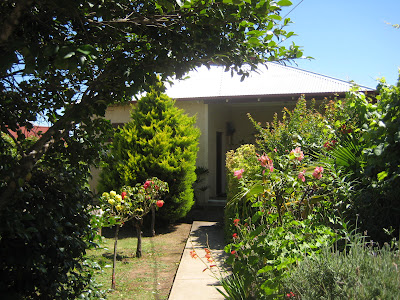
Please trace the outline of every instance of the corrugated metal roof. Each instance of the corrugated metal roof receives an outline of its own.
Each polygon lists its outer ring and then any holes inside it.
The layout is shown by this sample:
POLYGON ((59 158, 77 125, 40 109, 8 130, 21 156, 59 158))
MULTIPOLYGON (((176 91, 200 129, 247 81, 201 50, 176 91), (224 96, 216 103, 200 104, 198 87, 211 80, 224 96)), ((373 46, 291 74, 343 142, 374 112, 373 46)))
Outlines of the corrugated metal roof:
MULTIPOLYGON (((235 74, 231 77, 231 72, 225 72, 224 67, 212 66, 209 70, 204 66, 190 72, 187 79, 181 80, 175 80, 172 86, 167 85, 167 89, 166 94, 170 97, 176 99, 224 97, 264 95, 301 94, 330 93, 336 93, 349 91, 352 87, 353 83, 293 67, 274 63, 268 63, 266 67, 261 65, 257 72, 251 72, 249 77, 241 82, 241 76, 235 74)), ((367 91, 375 90, 364 86, 360 86, 360 90, 367 91)))

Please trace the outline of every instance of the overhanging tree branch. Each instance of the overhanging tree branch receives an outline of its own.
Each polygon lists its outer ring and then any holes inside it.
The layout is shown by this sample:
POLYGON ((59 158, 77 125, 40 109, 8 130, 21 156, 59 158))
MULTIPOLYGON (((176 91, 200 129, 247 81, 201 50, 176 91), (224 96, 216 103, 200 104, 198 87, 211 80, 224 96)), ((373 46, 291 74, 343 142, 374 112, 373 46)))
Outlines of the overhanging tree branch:
POLYGON ((27 9, 33 4, 33 0, 21 0, 16 3, 16 4, 12 12, 6 20, 4 24, 3 25, 2 32, 0 35, 0 43, 5 43, 9 38, 18 24, 21 16, 23 12, 27 9))

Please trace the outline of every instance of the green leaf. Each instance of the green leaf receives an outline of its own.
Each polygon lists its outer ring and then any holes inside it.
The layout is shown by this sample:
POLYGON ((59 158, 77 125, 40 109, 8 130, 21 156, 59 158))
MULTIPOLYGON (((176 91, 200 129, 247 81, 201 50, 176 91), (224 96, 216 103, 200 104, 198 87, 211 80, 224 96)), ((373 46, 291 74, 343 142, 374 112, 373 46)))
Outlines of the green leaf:
POLYGON ((86 44, 88 45, 83 45, 78 48, 77 51, 83 54, 88 55, 89 55, 96 52, 96 50, 92 45, 86 44))
POLYGON ((266 266, 262 268, 259 270, 258 270, 257 274, 260 274, 268 272, 273 270, 274 269, 274 265, 266 265, 266 266))
POLYGON ((254 238, 255 237, 259 235, 264 229, 266 225, 265 224, 263 225, 258 226, 255 230, 250 233, 250 237, 254 238))
POLYGON ((378 181, 381 181, 385 179, 388 175, 389 174, 385 171, 383 171, 377 174, 378 181))
POLYGON ((282 0, 277 3, 277 4, 281 6, 291 6, 292 4, 292 2, 288 0, 282 0))

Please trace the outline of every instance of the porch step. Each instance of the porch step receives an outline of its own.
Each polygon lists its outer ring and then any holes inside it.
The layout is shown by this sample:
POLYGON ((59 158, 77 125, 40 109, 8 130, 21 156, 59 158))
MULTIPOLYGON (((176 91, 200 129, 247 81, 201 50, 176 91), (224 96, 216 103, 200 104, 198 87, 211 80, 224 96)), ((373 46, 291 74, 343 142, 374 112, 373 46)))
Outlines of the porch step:
POLYGON ((208 202, 208 206, 213 206, 224 207, 226 204, 226 199, 209 199, 208 202))

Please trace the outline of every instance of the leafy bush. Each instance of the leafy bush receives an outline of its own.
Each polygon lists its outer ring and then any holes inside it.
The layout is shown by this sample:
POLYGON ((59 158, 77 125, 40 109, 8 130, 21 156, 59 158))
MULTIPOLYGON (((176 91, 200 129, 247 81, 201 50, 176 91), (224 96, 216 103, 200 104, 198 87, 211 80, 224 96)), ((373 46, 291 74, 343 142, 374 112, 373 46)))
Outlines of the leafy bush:
POLYGON ((344 117, 344 122, 336 122, 335 133, 339 136, 338 148, 329 150, 329 154, 354 183, 355 194, 349 202, 350 206, 346 213, 348 219, 355 227, 356 215, 362 232, 366 230, 371 238, 383 242, 389 238, 382 228, 395 229, 394 235, 398 236, 400 225, 399 195, 400 189, 400 179, 399 175, 400 169, 400 90, 398 86, 388 86, 383 80, 378 88, 376 97, 371 97, 367 94, 354 91, 350 93, 344 101, 336 103, 336 109, 341 110, 344 117))
MULTIPOLYGON (((92 212, 93 196, 87 184, 90 164, 96 156, 97 143, 90 151, 83 151, 87 146, 86 140, 80 136, 80 130, 74 132, 62 142, 56 143, 25 177, 25 184, 19 182, 10 202, 15 204, 6 206, 1 215, 0 223, 0 294, 6 299, 73 299, 77 297, 88 299, 100 294, 99 288, 92 278, 93 271, 97 266, 84 258, 86 250, 96 245, 98 219, 92 212), (80 151, 86 152, 78 157, 73 155, 80 151)), ((13 140, 3 135, 0 138, 0 193, 8 187, 8 179, 13 173, 22 154, 34 141, 21 135, 18 148, 13 140)))
POLYGON ((291 292, 295 295, 294 299, 314 300, 315 299, 398 299, 399 295, 400 281, 400 269, 398 268, 399 254, 397 249, 390 249, 389 245, 380 248, 373 244, 368 243, 360 235, 350 236, 351 240, 345 251, 340 252, 332 248, 326 248, 319 255, 309 256, 307 257, 297 265, 290 268, 290 275, 282 281, 287 294, 291 292))
POLYGON ((249 297, 260 299, 266 297, 278 297, 280 293, 280 282, 286 275, 286 270, 290 265, 303 258, 303 253, 314 253, 320 251, 321 247, 333 243, 337 235, 342 233, 344 225, 340 217, 340 201, 343 188, 342 183, 337 180, 338 175, 333 167, 326 164, 324 166, 316 165, 298 147, 286 154, 269 153, 258 157, 261 167, 259 180, 246 182, 245 176, 246 172, 236 173, 236 180, 243 181, 242 191, 228 205, 238 207, 239 202, 246 209, 236 210, 236 214, 242 218, 231 221, 235 228, 231 233, 232 242, 225 247, 226 252, 231 254, 228 260, 236 274, 244 278, 245 289, 249 297))
POLYGON ((275 149, 280 153, 299 146, 305 151, 309 153, 313 151, 319 151, 332 133, 333 130, 328 126, 328 121, 315 107, 314 101, 307 108, 307 100, 302 96, 298 101, 295 108, 291 112, 286 108, 282 111, 283 115, 280 121, 276 113, 272 122, 266 124, 265 128, 250 116, 250 119, 257 130, 257 144, 259 151, 270 152, 275 149))
POLYGON ((349 94, 346 99, 327 103, 324 116, 313 109, 308 109, 304 99, 300 99, 293 113, 285 110, 281 122, 277 118, 265 128, 251 119, 258 132, 258 150, 248 146, 228 154, 228 183, 232 191, 226 212, 232 241, 225 249, 231 255, 228 259, 236 276, 243 278, 240 289, 245 299, 285 298, 322 299, 395 299, 398 295, 397 251, 392 253, 386 249, 366 248, 365 244, 355 243, 347 250, 328 255, 326 250, 320 255, 321 250, 339 237, 348 234, 347 220, 354 227, 359 213, 362 230, 368 229, 368 235, 382 240, 385 227, 397 236, 400 223, 398 206, 399 178, 400 105, 399 88, 381 85, 376 99, 355 91, 349 94), (374 272, 378 274, 380 284, 372 284, 374 272), (250 166, 248 162, 254 162, 255 157, 261 166, 262 176, 259 166, 250 166), (286 279, 290 270, 295 270, 290 278, 286 279), (382 284, 386 285, 384 289, 378 290, 382 284), (393 265, 396 270, 392 277, 393 265), (303 267, 295 268, 296 263, 303 267), (249 153, 244 149, 252 149, 249 153), (249 158, 257 152, 257 156, 249 158))
MULTIPOLYGON (((228 151, 226 157, 227 179, 227 201, 230 202, 236 195, 240 193, 243 186, 252 181, 255 182, 259 177, 261 166, 257 159, 257 155, 255 146, 250 144, 245 144, 234 150, 228 151), (242 169, 245 170, 242 175, 244 180, 239 180, 234 176, 234 172, 242 169)), ((229 237, 233 229, 232 220, 236 218, 244 218, 244 214, 246 210, 246 204, 238 201, 234 205, 230 205, 225 208, 224 213, 225 222, 224 223, 226 233, 229 237)))
MULTIPOLYGON (((258 150, 253 146, 246 145, 229 155, 227 161, 229 186, 236 195, 231 197, 226 210, 226 221, 230 223, 231 244, 227 245, 225 251, 231 254, 228 260, 237 276, 244 278, 245 298, 256 299, 283 297, 281 282, 286 275, 289 266, 303 259, 304 254, 318 253, 323 246, 332 244, 335 239, 347 230, 342 218, 342 212, 351 193, 351 183, 342 178, 342 172, 331 159, 326 158, 326 141, 333 138, 335 132, 328 119, 312 108, 308 109, 304 99, 300 99, 293 112, 286 112, 282 121, 274 120, 273 127, 267 124, 267 128, 263 128, 253 120, 254 124, 258 130, 258 150)), ((335 118, 335 112, 328 107, 331 117, 335 118)))
POLYGON ((126 185, 132 186, 139 182, 143 182, 148 178, 153 176, 168 183, 169 193, 165 199, 166 205, 159 215, 162 219, 172 222, 186 215, 194 203, 193 198, 193 184, 196 179, 195 165, 198 147, 199 130, 194 127, 195 119, 184 114, 183 111, 174 106, 174 101, 161 92, 161 82, 159 86, 155 87, 145 96, 138 101, 131 113, 132 120, 128 123, 115 134, 111 153, 101 175, 101 191, 119 189, 126 185))
POLYGON ((92 200, 92 196, 88 188, 75 189, 76 183, 75 174, 69 170, 58 174, 44 170, 37 170, 32 173, 31 182, 13 195, 18 199, 15 206, 5 208, 0 221, 0 254, 2 258, 0 264, 0 294, 7 299, 34 299, 38 297, 52 299, 71 299, 80 295, 91 283, 91 272, 83 258, 86 251, 94 241, 95 231, 91 224, 91 215, 88 207, 92 200))

